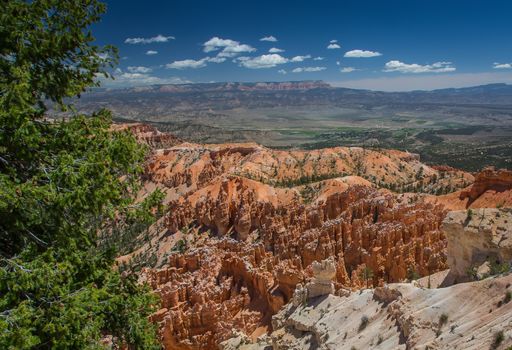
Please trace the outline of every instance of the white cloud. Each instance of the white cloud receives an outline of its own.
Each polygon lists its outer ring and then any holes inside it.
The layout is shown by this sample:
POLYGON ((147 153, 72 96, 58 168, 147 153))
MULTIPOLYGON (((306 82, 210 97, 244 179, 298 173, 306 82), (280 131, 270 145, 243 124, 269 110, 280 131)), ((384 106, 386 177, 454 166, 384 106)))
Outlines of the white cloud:
POLYGON ((355 49, 357 50, 352 50, 345 53, 344 56, 344 57, 355 58, 367 58, 380 56, 383 55, 379 52, 378 52, 363 50, 355 49))
POLYGON ((340 66, 341 62, 340 61, 336 61, 336 65, 340 66))
POLYGON ((191 59, 187 59, 173 62, 165 65, 166 68, 171 69, 194 69, 201 68, 206 66, 208 62, 217 63, 221 63, 226 61, 226 58, 217 56, 218 57, 205 57, 201 59, 197 60, 191 59))
POLYGON ((318 61, 324 60, 324 57, 322 57, 318 56, 318 57, 313 58, 313 60, 318 61))
POLYGON ((208 62, 218 63, 222 63, 227 60, 226 59, 225 57, 215 57, 211 58, 206 58, 208 62))
POLYGON ((126 68, 128 69, 127 70, 132 73, 148 73, 152 71, 152 69, 148 67, 140 66, 130 66, 126 68))
POLYGON ((156 43, 169 42, 167 41, 172 40, 176 39, 172 36, 164 36, 159 34, 157 36, 149 38, 142 38, 138 37, 134 38, 127 38, 124 43, 131 44, 143 44, 156 43))
POLYGON ((496 69, 512 69, 512 63, 499 63, 495 62, 493 65, 493 68, 496 69))
POLYGON ((191 81, 178 77, 160 77, 152 76, 148 74, 140 73, 134 73, 124 72, 118 68, 113 72, 114 79, 107 79, 102 75, 98 77, 99 81, 101 82, 102 86, 109 87, 120 87, 137 86, 159 84, 178 84, 191 83, 191 81))
POLYGON ((210 52, 220 50, 218 57, 233 57, 241 53, 248 52, 253 52, 257 50, 249 45, 241 44, 237 41, 229 39, 223 39, 216 37, 214 37, 209 40, 203 44, 204 48, 203 49, 204 52, 210 52))
POLYGON ((260 39, 260 41, 276 42, 278 41, 275 37, 271 35, 272 36, 267 36, 260 39))
POLYGON ((330 43, 327 47, 327 49, 339 49, 342 47, 339 44, 335 43, 330 43))
POLYGON ((326 67, 299 67, 292 70, 293 73, 312 72, 317 72, 322 71, 326 69, 326 67))
POLYGON ((452 72, 456 70, 456 68, 452 66, 452 62, 437 62, 430 65, 408 64, 397 60, 393 60, 386 63, 385 66, 384 72, 390 72, 413 73, 435 73, 452 72))
POLYGON ((338 40, 334 39, 329 41, 331 42, 329 43, 333 44, 338 42, 338 40))
POLYGON ((277 65, 287 63, 289 60, 282 56, 278 54, 266 54, 268 55, 263 55, 255 57, 239 57, 237 60, 242 67, 253 69, 270 68, 277 66, 277 65))
POLYGON ((391 76, 376 78, 360 79, 356 80, 332 81, 329 83, 335 86, 359 89, 366 89, 386 91, 400 91, 423 90, 428 90, 448 88, 457 88, 496 83, 503 83, 512 84, 512 72, 506 71, 504 72, 472 73, 455 73, 443 75, 442 79, 439 79, 439 75, 435 74, 417 75, 409 75, 391 76))
POLYGON ((144 54, 149 55, 154 55, 158 54, 158 51, 153 50, 149 50, 144 54))
POLYGON ((340 72, 343 73, 348 73, 353 72, 359 70, 353 67, 344 67, 340 69, 340 72))
POLYGON ((278 73, 281 74, 286 75, 287 73, 287 71, 283 69, 278 70, 278 73))
POLYGON ((166 64, 166 68, 171 69, 180 69, 178 70, 187 69, 195 69, 205 67, 207 62, 208 62, 208 58, 204 58, 199 60, 188 59, 176 61, 172 62, 173 63, 166 64))
POLYGON ((271 53, 281 53, 285 51, 286 50, 284 50, 277 48, 273 47, 271 48, 270 48, 268 52, 271 53))
POLYGON ((307 59, 310 59, 311 57, 311 55, 305 55, 303 56, 296 56, 291 59, 291 62, 302 62, 307 59))

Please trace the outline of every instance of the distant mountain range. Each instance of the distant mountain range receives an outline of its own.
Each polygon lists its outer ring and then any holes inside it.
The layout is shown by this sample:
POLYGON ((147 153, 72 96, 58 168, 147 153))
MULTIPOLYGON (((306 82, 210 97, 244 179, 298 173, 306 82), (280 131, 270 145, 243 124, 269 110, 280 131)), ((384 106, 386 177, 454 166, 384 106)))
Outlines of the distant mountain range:
POLYGON ((245 83, 238 82, 185 84, 175 85, 171 84, 124 88, 120 89, 97 89, 83 95, 78 104, 83 107, 99 104, 106 105, 115 110, 117 106, 125 108, 130 106, 137 109, 149 103, 153 109, 156 104, 168 110, 177 110, 205 109, 220 110, 236 108, 248 108, 286 106, 321 105, 326 106, 368 106, 398 104, 489 105, 512 105, 512 85, 504 84, 493 84, 463 88, 452 88, 429 91, 387 92, 334 87, 322 81, 291 81, 289 82, 267 82, 245 83))

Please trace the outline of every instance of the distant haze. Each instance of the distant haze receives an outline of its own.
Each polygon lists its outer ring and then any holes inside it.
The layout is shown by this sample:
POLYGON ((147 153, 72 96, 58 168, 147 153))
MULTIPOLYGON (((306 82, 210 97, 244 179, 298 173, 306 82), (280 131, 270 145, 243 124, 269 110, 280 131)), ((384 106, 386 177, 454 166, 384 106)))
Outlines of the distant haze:
POLYGON ((332 86, 359 89, 363 89, 379 91, 398 91, 430 90, 449 88, 453 88, 470 87, 480 85, 498 83, 503 83, 512 84, 512 73, 462 73, 460 74, 430 75, 426 76, 407 76, 389 77, 371 78, 358 80, 338 81, 328 81, 332 86))

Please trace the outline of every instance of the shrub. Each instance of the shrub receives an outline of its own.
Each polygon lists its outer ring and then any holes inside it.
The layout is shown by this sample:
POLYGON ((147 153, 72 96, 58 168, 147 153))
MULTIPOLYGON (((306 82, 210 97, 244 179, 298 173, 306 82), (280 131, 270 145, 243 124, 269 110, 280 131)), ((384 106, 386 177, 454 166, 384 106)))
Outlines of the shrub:
POLYGON ((503 342, 504 338, 504 333, 503 331, 499 331, 495 333, 494 337, 494 341, 492 345, 493 350, 494 349, 498 348, 501 343, 503 342))
POLYGON ((448 316, 444 313, 440 316, 439 321, 439 327, 441 327, 446 324, 448 320, 448 316))
POLYGON ((360 323, 358 331, 360 332, 360 331, 364 330, 367 326, 369 322, 369 318, 365 315, 364 314, 361 318, 361 323, 360 323))

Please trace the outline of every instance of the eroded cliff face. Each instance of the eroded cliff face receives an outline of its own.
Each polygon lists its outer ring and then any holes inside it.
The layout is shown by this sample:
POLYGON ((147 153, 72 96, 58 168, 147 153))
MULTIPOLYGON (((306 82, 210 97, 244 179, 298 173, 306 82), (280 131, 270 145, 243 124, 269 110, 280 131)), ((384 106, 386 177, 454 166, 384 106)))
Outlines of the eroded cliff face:
POLYGON ((433 202, 439 203, 451 210, 474 209, 481 208, 512 207, 512 171, 504 169, 497 169, 489 167, 476 174, 474 183, 464 189, 448 194, 431 198, 433 202))
MULTIPOLYGON (((351 348, 364 349, 372 348, 387 349, 508 349, 512 343, 512 276, 510 266, 512 255, 512 209, 486 209, 475 210, 468 216, 467 211, 450 212, 444 221, 442 228, 448 238, 448 270, 411 283, 395 283, 375 288, 352 292, 346 290, 332 291, 311 294, 301 285, 295 290, 293 301, 281 309, 272 319, 273 332, 253 343, 239 335, 221 343, 223 349, 347 349, 351 348), (468 275, 468 268, 490 262, 497 265, 482 276, 468 275)), ((319 276, 329 275, 333 267, 329 260, 325 260, 314 269, 314 277, 305 286, 318 284, 319 276)), ((321 285, 325 285, 329 278, 323 277, 321 285)))
POLYGON ((447 238, 447 245, 448 263, 450 267, 450 271, 456 281, 466 281, 474 278, 476 274, 490 274, 491 268, 498 269, 500 265, 507 268, 504 264, 510 264, 512 260, 512 208, 495 209, 491 208, 478 209, 450 212, 445 219, 442 226, 447 238))
POLYGON ((307 206, 299 205, 282 207, 256 201, 255 194, 247 190, 239 178, 224 181, 216 197, 205 198, 206 202, 198 201, 193 208, 186 200, 182 207, 173 205, 169 219, 169 228, 190 225, 194 222, 217 232, 221 238, 212 238, 182 254, 174 254, 169 257, 169 266, 156 270, 146 270, 147 280, 162 298, 163 308, 153 320, 158 321, 167 349, 190 345, 206 348, 229 338, 233 328, 254 336, 260 335, 269 325, 270 316, 291 300, 296 284, 311 275, 311 264, 331 257, 336 266, 334 281, 336 288, 343 286, 358 288, 367 285, 362 273, 365 266, 374 272, 369 285, 405 280, 412 271, 422 276, 445 268, 445 240, 439 229, 443 216, 441 208, 420 202, 409 203, 409 198, 398 198, 388 193, 383 194, 371 187, 354 186, 341 193, 328 197, 324 203, 307 206), (235 197, 228 193, 235 188, 239 191, 235 197), (248 216, 240 216, 239 212, 248 212, 248 216))
POLYGON ((146 168, 146 185, 140 196, 149 189, 159 187, 165 192, 168 211, 140 240, 142 245, 134 252, 122 257, 123 264, 128 264, 142 253, 150 255, 158 268, 144 268, 141 279, 147 281, 161 298, 162 307, 151 319, 158 324, 165 349, 212 348, 232 336, 234 331, 240 331, 254 338, 269 331, 271 316, 291 300, 297 284, 306 282, 312 275, 314 262, 331 259, 336 271, 332 281, 335 290, 373 286, 402 281, 412 276, 423 276, 446 268, 446 239, 439 227, 446 213, 441 205, 427 201, 425 195, 408 193, 398 194, 388 189, 435 192, 439 189, 465 187, 473 181, 472 175, 452 169, 438 169, 422 164, 416 155, 392 150, 372 151, 359 148, 336 148, 308 151, 276 151, 254 144, 204 145, 181 143, 168 148, 154 150, 146 168))

